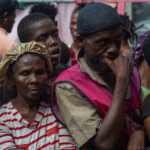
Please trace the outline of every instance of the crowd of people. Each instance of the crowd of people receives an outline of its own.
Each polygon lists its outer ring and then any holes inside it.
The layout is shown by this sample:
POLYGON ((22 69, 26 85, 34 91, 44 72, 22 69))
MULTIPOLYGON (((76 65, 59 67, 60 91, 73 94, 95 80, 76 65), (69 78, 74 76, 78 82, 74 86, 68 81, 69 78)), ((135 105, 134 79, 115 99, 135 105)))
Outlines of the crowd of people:
POLYGON ((31 9, 28 15, 23 18, 18 25, 17 31, 20 43, 18 44, 8 37, 7 33, 10 33, 14 23, 15 17, 15 10, 18 9, 24 10, 19 5, 17 1, 11 0, 0 0, 0 100, 0 150, 98 150, 141 150, 150 149, 150 71, 150 58, 149 54, 150 38, 150 30, 144 33, 138 37, 135 31, 144 25, 137 28, 127 15, 119 15, 116 10, 107 4, 91 2, 87 4, 83 2, 74 9, 71 16, 70 27, 73 42, 67 46, 59 37, 59 31, 57 27, 56 15, 58 10, 54 5, 44 2, 34 5, 31 9), (130 45, 134 40, 138 40, 133 51, 130 45))

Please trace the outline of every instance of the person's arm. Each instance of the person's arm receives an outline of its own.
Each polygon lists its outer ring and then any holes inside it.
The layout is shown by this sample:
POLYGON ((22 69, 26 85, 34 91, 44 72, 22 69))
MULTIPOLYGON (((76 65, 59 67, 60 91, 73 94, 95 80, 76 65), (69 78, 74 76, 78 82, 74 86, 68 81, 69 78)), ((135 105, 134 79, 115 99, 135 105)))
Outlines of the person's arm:
POLYGON ((130 77, 132 73, 133 68, 128 58, 124 57, 121 55, 120 55, 113 61, 109 60, 108 58, 104 58, 104 61, 106 64, 112 71, 116 78, 116 82, 112 100, 110 107, 107 113, 102 122, 101 127, 98 131, 96 137, 92 138, 90 142, 97 147, 96 148, 103 150, 112 150, 116 148, 119 138, 121 134, 121 129, 122 131, 124 117, 126 101, 126 96, 127 88, 129 84, 130 80, 130 77))
MULTIPOLYGON (((127 150, 139 150, 137 149, 141 150, 145 150, 145 137, 146 133, 144 127, 142 128, 137 130, 133 132, 130 138, 128 143, 127 150)), ((142 89, 141 89, 140 93, 141 107, 143 105, 144 97, 144 95, 142 89)))
POLYGON ((3 149, 12 150, 17 150, 16 146, 13 139, 13 136, 11 132, 7 126, 2 122, 0 122, 0 150, 5 150, 3 149))

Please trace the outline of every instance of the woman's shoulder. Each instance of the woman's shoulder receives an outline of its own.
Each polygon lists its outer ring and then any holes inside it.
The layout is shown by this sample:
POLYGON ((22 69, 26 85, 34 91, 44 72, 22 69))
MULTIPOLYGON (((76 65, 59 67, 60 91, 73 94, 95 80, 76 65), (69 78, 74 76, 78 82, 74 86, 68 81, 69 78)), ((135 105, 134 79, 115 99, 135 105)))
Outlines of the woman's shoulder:
POLYGON ((0 107, 0 115, 3 111, 4 112, 8 111, 11 105, 10 103, 12 102, 10 100, 9 102, 5 104, 0 107))
POLYGON ((3 106, 0 107, 0 122, 4 121, 8 119, 12 119, 12 114, 11 116, 12 112, 11 110, 14 108, 12 105, 10 100, 8 103, 3 105, 3 106))

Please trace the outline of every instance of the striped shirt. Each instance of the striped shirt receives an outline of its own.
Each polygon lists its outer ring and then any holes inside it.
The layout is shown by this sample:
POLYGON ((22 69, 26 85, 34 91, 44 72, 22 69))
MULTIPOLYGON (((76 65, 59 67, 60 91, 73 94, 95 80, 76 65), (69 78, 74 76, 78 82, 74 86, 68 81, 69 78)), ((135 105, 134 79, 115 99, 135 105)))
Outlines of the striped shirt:
POLYGON ((67 129, 58 122, 54 116, 49 106, 43 102, 41 102, 38 112, 36 115, 34 122, 32 124, 23 119, 19 112, 14 108, 11 102, 10 102, 0 107, 0 150, 10 150, 14 149, 23 150, 75 150, 77 149, 72 138, 67 129))

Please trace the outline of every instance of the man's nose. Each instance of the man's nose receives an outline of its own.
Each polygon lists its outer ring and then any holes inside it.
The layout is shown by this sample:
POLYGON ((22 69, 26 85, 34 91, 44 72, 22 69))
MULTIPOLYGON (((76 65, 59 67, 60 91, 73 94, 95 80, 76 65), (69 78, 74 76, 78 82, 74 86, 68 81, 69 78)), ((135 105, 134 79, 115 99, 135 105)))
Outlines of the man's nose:
POLYGON ((52 37, 49 37, 48 42, 49 47, 56 46, 57 44, 56 40, 52 37))
POLYGON ((109 53, 113 53, 117 51, 118 51, 118 49, 115 42, 114 42, 110 44, 108 49, 107 52, 109 53))

